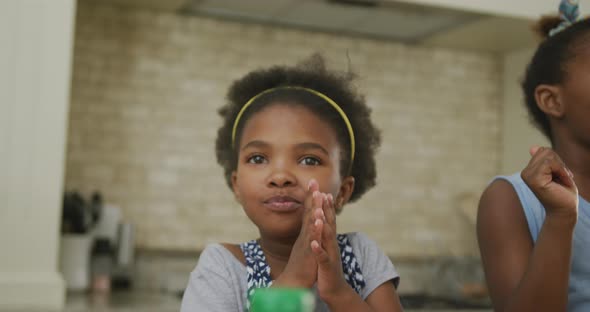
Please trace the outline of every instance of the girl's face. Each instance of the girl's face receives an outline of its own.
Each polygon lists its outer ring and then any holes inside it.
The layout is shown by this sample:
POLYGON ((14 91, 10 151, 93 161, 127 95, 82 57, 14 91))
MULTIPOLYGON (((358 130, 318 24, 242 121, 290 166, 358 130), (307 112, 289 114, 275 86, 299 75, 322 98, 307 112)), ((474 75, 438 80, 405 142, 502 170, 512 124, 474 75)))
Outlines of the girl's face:
POLYGON ((576 50, 577 57, 568 64, 566 69, 567 73, 566 78, 562 86, 565 106, 563 117, 563 125, 568 128, 568 131, 575 140, 581 141, 586 145, 590 145, 590 124, 588 120, 590 117, 590 43, 585 43, 576 50))
POLYGON ((260 230, 261 235, 281 239, 291 240, 297 237, 301 227, 308 184, 311 179, 317 180, 321 192, 330 193, 335 197, 335 203, 344 202, 350 197, 355 181, 351 176, 344 179, 340 176, 341 151, 334 129, 327 123, 303 106, 280 103, 273 103, 253 115, 245 124, 238 147, 238 162, 236 171, 232 175, 232 186, 236 197, 243 207, 247 215, 260 230))

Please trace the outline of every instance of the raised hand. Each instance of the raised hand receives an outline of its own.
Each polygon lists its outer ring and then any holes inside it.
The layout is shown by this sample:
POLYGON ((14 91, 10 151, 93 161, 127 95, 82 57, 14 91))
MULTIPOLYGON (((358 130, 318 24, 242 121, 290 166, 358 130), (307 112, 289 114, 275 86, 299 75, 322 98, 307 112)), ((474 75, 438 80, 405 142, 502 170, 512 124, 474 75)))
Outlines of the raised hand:
POLYGON ((323 197, 320 195, 318 182, 312 179, 309 183, 307 197, 304 204, 305 211, 303 215, 302 227, 299 235, 293 246, 288 262, 280 276, 273 282, 273 286, 282 287, 296 287, 311 288, 316 283, 317 277, 317 262, 309 243, 314 237, 315 226, 314 208, 321 207, 323 197))
POLYGON ((336 299, 350 287, 346 282, 344 278, 339 248, 337 240, 336 215, 333 198, 331 194, 325 194, 321 193, 322 203, 321 208, 316 208, 314 212, 314 234, 313 239, 309 242, 318 264, 317 275, 317 287, 319 296, 325 301, 329 302, 336 299))
POLYGON ((573 175, 558 155, 550 148, 533 146, 529 151, 532 157, 528 165, 521 173, 521 177, 544 206, 548 216, 561 216, 575 218, 577 217, 578 203, 578 191, 573 178, 573 175))

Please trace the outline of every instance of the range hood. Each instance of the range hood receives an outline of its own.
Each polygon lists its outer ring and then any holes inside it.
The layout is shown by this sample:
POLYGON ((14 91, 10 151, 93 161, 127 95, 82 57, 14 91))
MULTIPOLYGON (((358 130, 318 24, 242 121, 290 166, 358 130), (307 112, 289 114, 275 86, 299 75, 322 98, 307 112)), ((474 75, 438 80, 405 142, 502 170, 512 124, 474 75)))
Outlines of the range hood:
POLYGON ((530 30, 530 21, 522 18, 489 15, 475 12, 414 3, 407 1, 381 0, 165 0, 81 0, 168 11, 188 16, 203 16, 244 22, 259 23, 356 36, 414 44, 502 53, 532 46, 536 41, 530 30))
POLYGON ((422 6, 398 2, 384 2, 364 0, 342 0, 336 1, 300 0, 192 0, 187 2, 182 10, 183 14, 192 14, 212 16, 295 27, 353 35, 378 38, 408 43, 417 43, 451 29, 455 29, 484 16, 467 12, 422 6))

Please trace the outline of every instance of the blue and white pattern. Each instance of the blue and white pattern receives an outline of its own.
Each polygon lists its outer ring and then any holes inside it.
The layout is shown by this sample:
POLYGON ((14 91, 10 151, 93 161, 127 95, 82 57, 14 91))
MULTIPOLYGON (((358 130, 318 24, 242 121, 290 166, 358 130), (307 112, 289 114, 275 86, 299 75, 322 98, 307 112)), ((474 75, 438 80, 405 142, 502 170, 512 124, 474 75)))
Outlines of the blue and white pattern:
POLYGON ((270 287, 272 284, 272 280, 270 276, 270 268, 267 263, 264 253, 262 249, 256 240, 254 240, 241 244, 240 247, 245 257, 247 276, 247 285, 248 287, 246 307, 249 311, 250 304, 249 299, 252 295, 255 289, 258 288, 270 287))
MULTIPOLYGON (((240 247, 245 257, 247 275, 247 285, 248 289, 247 297, 250 298, 256 288, 271 287, 272 281, 270 274, 270 268, 267 263, 264 253, 262 249, 256 240, 252 240, 241 244, 240 247)), ((337 240, 341 254, 342 267, 345 279, 350 286, 359 294, 365 285, 365 281, 362 274, 360 267, 347 236, 344 234, 337 234, 337 240)), ((246 303, 247 310, 249 310, 250 304, 249 299, 246 303)))
POLYGON ((365 286, 365 282, 361 271, 360 266, 353 252, 352 247, 349 241, 347 236, 343 234, 338 234, 337 239, 338 243, 341 254, 342 265, 344 276, 347 282, 356 292, 360 294, 361 290, 365 286))

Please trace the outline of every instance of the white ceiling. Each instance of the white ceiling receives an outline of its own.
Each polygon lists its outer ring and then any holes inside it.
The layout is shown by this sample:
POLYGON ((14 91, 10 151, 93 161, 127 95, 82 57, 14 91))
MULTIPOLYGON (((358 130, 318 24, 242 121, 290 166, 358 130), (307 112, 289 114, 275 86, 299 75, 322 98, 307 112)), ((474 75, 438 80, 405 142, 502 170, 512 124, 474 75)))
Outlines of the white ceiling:
POLYGON ((336 33, 433 46, 495 52, 506 52, 531 46, 535 41, 529 26, 530 21, 523 19, 493 16, 429 6, 411 4, 393 1, 365 0, 344 0, 344 2, 356 2, 357 4, 343 3, 333 0, 161 0, 94 0, 100 2, 177 12, 186 15, 210 16, 235 20, 287 26, 336 33))

